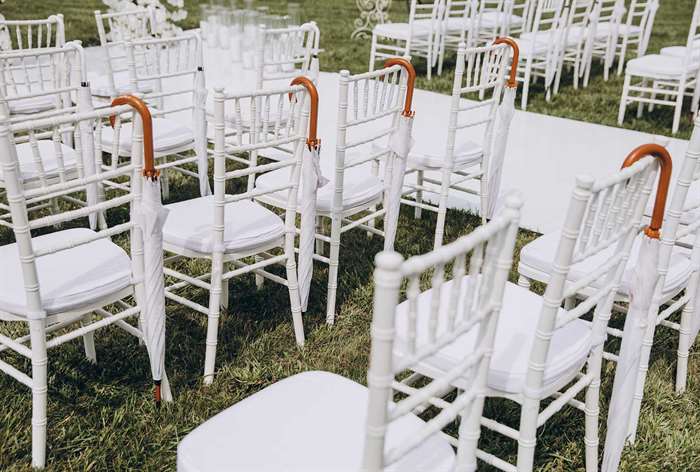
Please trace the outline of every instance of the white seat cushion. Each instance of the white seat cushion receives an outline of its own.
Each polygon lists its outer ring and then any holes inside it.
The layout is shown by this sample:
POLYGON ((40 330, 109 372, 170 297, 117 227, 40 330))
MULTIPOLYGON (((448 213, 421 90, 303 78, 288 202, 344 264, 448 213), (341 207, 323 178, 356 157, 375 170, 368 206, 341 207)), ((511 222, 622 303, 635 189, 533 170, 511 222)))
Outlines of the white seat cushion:
MULTIPOLYGON (((181 125, 178 121, 166 118, 153 118, 153 133, 154 151, 156 154, 179 150, 194 143, 194 136, 193 132, 189 127, 181 125)), ((131 156, 131 142, 133 130, 132 123, 128 122, 122 124, 120 131, 118 152, 120 156, 131 156)), ((102 127, 102 147, 105 152, 111 152, 114 139, 114 130, 108 126, 102 127)))
MULTIPOLYGON (((408 39, 409 27, 408 23, 383 23, 375 26, 373 30, 374 35, 396 39, 408 39)), ((419 37, 428 36, 430 33, 430 20, 424 20, 424 23, 419 20, 414 23, 412 33, 414 37, 419 37)))
MULTIPOLYGON (((684 59, 676 57, 654 54, 644 56, 630 60, 627 64, 627 73, 638 76, 655 78, 678 79, 683 71, 684 65, 684 59)), ((693 71, 697 69, 697 63, 688 66, 688 71, 693 71)))
MULTIPOLYGON (((257 248, 266 248, 276 243, 284 234, 284 223, 278 216, 266 208, 252 201, 244 200, 225 205, 224 247, 227 253, 242 253, 253 251, 257 248)), ((164 206, 170 211, 163 229, 164 242, 170 246, 196 252, 210 254, 213 250, 214 196, 206 196, 164 206)))
MULTIPOLYGON (((125 251, 108 239, 100 239, 93 242, 37 258, 36 263, 43 309, 49 314, 60 313, 87 306, 103 298, 116 293, 129 286, 131 282, 131 261, 125 251)), ((26 297, 22 272, 17 245, 13 243, 0 247, 0 258, 2 265, 0 272, 0 310, 17 315, 26 313, 26 297)), ((71 241, 88 236, 95 232, 82 228, 73 228, 33 238, 32 243, 34 250, 64 245, 71 241)))
MULTIPOLYGON (((343 209, 347 210, 363 206, 380 198, 383 192, 384 187, 380 178, 372 175, 368 166, 362 165, 346 169, 343 181, 343 209)), ((327 213, 331 211, 335 188, 334 182, 335 172, 322 165, 324 176, 331 181, 317 190, 317 211, 327 213)), ((290 168, 285 168, 259 175, 256 181, 256 188, 262 190, 269 189, 288 184, 290 168)), ((287 202, 287 191, 273 193, 275 199, 281 202, 287 202)), ((302 194, 301 190, 303 183, 301 181, 298 194, 300 198, 302 194)))
MULTIPOLYGON (((113 93, 111 89, 109 79, 106 74, 89 74, 88 77, 92 95, 100 97, 110 97, 113 93)), ((114 86, 116 90, 116 95, 124 95, 132 92, 130 81, 129 72, 125 70, 113 73, 114 81, 114 86)), ((140 93, 149 93, 153 92, 153 84, 149 82, 139 81, 138 87, 140 93)))
MULTIPOLYGON (((298 374, 280 381, 230 407, 207 421, 188 434, 178 445, 177 470, 183 472, 354 472, 361 470, 364 445, 368 392, 366 387, 335 374, 315 371, 298 374)), ((416 472, 420 471, 445 472, 454 468, 454 453, 448 442, 438 435, 433 435, 386 471, 416 472)), ((390 425, 387 434, 387 450, 402 443, 404 439, 418 433, 425 423, 410 413, 390 425)))
MULTIPOLYGON (((668 46, 670 47, 665 47, 660 50, 660 54, 666 56, 676 57, 684 60, 687 50, 687 46, 668 46)), ((700 47, 694 47, 692 53, 692 58, 696 61, 700 59, 700 47)))
MULTIPOLYGON (((441 168, 445 161, 444 148, 437 147, 431 142, 421 146, 421 143, 416 143, 409 155, 409 162, 408 166, 413 168, 434 169, 441 168)), ((468 166, 480 162, 483 156, 483 148, 478 144, 469 140, 456 144, 454 158, 456 168, 468 166)))
MULTIPOLYGON (((561 34, 559 30, 551 30, 540 31, 535 34, 534 32, 528 32, 524 33, 518 38, 519 44, 523 44, 527 48, 532 49, 531 45, 533 37, 536 39, 538 45, 536 49, 539 53, 539 48, 544 46, 545 48, 561 34)), ((582 35, 584 30, 581 28, 573 25, 569 30, 567 38, 567 45, 571 46, 577 44, 581 35, 582 35)))
MULTIPOLYGON (((520 393, 524 385, 530 354, 542 307, 543 297, 511 283, 507 283, 502 307, 498 322, 493 353, 489 368, 488 387, 501 392, 520 393)), ((591 345, 591 323, 577 319, 554 332, 551 343, 544 374, 544 390, 569 376, 574 375, 586 361, 591 345)), ((448 371, 474 351, 477 331, 472 329, 424 361, 414 370, 427 376, 432 377, 448 371)), ((428 340, 431 299, 434 292, 432 289, 418 295, 416 340, 418 348, 427 344, 428 340)), ((394 351, 399 357, 407 356, 408 300, 396 307, 396 340, 394 351)), ((442 286, 440 310, 438 320, 438 336, 446 332, 450 290, 454 281, 449 281, 442 286)), ((457 313, 462 313, 468 275, 462 279, 462 297, 459 302, 457 313)), ((468 378, 455 383, 458 387, 467 388, 472 379, 468 378)))
MULTIPOLYGON (((547 282, 552 269, 552 264, 560 238, 560 233, 558 231, 541 236, 524 247, 520 253, 519 273, 536 280, 547 282)), ((686 251, 676 248, 672 254, 664 288, 665 297, 671 296, 679 291, 686 285, 692 270, 692 266, 686 251)), ((574 265, 571 269, 568 278, 573 281, 578 280, 605 262, 616 249, 614 245, 595 256, 574 265)), ((643 236, 639 236, 633 246, 627 266, 618 292, 628 297, 634 280, 634 271, 639 255, 640 243, 643 236)))
POLYGON ((38 113, 56 108, 59 106, 57 99, 55 95, 42 95, 44 96, 29 97, 16 100, 12 100, 8 102, 11 115, 12 114, 29 114, 38 113))
MULTIPOLYGON (((24 182, 40 177, 40 172, 35 163, 31 143, 20 143, 16 146, 17 156, 20 168, 20 174, 24 182)), ((50 178, 58 175, 58 160, 54 142, 51 140, 38 140, 37 143, 42 162, 45 177, 50 178)), ((75 150, 59 142, 64 164, 64 168, 66 172, 76 169, 78 156, 75 150)), ((0 169, 0 179, 3 177, 2 169, 0 169)))
POLYGON ((498 11, 485 11, 481 16, 481 25, 488 27, 500 26, 503 22, 505 17, 509 16, 508 24, 512 27, 521 25, 523 22, 522 17, 515 15, 507 15, 506 13, 498 11))
MULTIPOLYGON (((618 34, 623 35, 627 34, 630 36, 638 36, 641 32, 641 26, 631 25, 629 27, 625 24, 619 24, 617 27, 618 34)), ((613 25, 609 22, 600 22, 596 27, 597 33, 603 33, 608 34, 613 30, 613 25)))
POLYGON ((549 45, 549 35, 544 32, 538 34, 534 43, 533 44, 532 38, 516 38, 514 39, 519 48, 521 56, 526 57, 533 55, 542 55, 547 52, 549 45))

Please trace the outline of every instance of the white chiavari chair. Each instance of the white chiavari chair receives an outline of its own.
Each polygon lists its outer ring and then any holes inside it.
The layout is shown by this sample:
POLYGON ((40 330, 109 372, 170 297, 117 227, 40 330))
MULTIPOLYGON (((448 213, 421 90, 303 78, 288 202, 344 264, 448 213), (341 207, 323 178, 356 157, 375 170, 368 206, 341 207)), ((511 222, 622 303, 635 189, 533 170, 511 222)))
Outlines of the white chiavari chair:
POLYGON ((597 0, 596 5, 599 10, 598 21, 595 28, 595 34, 590 29, 588 33, 594 36, 590 38, 593 42, 590 54, 591 59, 588 63, 584 79, 584 86, 587 86, 590 75, 590 71, 592 59, 599 59, 603 65, 604 81, 608 80, 613 63, 615 54, 615 50, 620 32, 620 27, 625 10, 624 0, 597 0))
POLYGON ((564 7, 564 0, 537 0, 535 5, 531 6, 532 13, 530 13, 532 20, 528 20, 527 24, 530 25, 522 35, 516 39, 522 59, 518 65, 518 81, 523 83, 521 99, 521 108, 525 111, 527 104, 530 84, 533 79, 540 77, 544 79, 547 96, 548 100, 551 95, 560 57, 566 30, 565 26, 568 16, 568 12, 564 7))
POLYGON ((281 89, 226 96, 220 88, 215 92, 214 141, 214 194, 167 205, 169 216, 163 230, 165 251, 181 258, 211 260, 209 272, 196 277, 167 266, 164 273, 178 281, 166 287, 166 297, 208 317, 204 374, 204 384, 210 384, 214 377, 218 327, 221 307, 228 307, 228 283, 232 278, 248 273, 263 277, 288 287, 295 337, 298 345, 304 345, 304 335, 294 253, 296 207, 302 158, 309 118, 309 108, 316 117, 318 104, 311 101, 314 85, 309 81, 303 86, 289 86, 281 89), (255 156, 260 150, 274 146, 289 146, 295 150, 292 158, 269 164, 259 164, 255 156), (281 169, 287 171, 285 180, 269 189, 252 188, 247 183, 261 173, 281 169), (280 217, 257 201, 272 193, 284 194, 284 216, 280 217), (208 306, 197 303, 176 292, 188 286, 204 289, 210 293, 208 306), (259 103, 274 103, 279 112, 272 121, 254 111, 259 103), (257 117, 253 127, 243 127, 240 117, 244 108, 249 108, 250 116, 257 117), (286 276, 282 277, 266 270, 275 265, 286 265, 286 276), (226 132, 231 125, 225 116, 237 116, 235 133, 226 132), (226 188, 238 183, 245 191, 230 194, 226 188), (228 170, 227 163, 243 164, 243 168, 228 170), (246 263, 247 258, 256 258, 254 263, 246 263), (246 153, 252 154, 250 158, 238 157, 246 153), (289 93, 294 94, 294 100, 290 100, 289 93))
MULTIPOLYGON (((481 426, 518 442, 517 467, 491 453, 480 449, 476 456, 491 466, 507 471, 532 471, 537 443, 537 430, 565 406, 571 404, 585 413, 586 471, 598 471, 598 423, 600 378, 604 343, 614 297, 642 219, 643 212, 657 174, 657 160, 645 160, 597 181, 587 177, 578 177, 556 250, 545 293, 541 296, 513 283, 506 284, 488 375, 487 397, 500 397, 520 404, 520 424, 517 429, 485 416, 481 420, 481 426), (561 307, 563 301, 591 283, 593 287, 588 299, 577 306, 561 307), (592 311, 592 322, 580 319, 592 311), (585 402, 575 399, 585 391, 585 402), (544 408, 540 404, 547 399, 553 399, 544 408)), ((418 325, 417 339, 426 338, 430 330, 449 333, 449 313, 472 300, 468 297, 439 306, 435 299, 449 301, 455 285, 454 281, 439 288, 439 294, 425 293, 413 304, 404 302, 397 311, 397 325, 408 324, 418 325)), ((418 375, 433 378, 455 368, 455 359, 473 349, 474 337, 461 336, 459 342, 438 352, 414 370, 418 375)), ((478 278, 462 274, 461 285, 468 287, 478 278)), ((458 390, 469 386, 458 379, 451 385, 458 390)))
POLYGON ((459 44, 467 40, 467 32, 470 31, 473 35, 476 23, 475 20, 478 9, 478 0, 446 0, 445 11, 441 27, 440 40, 440 46, 438 58, 437 72, 438 76, 442 74, 445 54, 449 51, 457 51, 459 44))
POLYGON ((596 0, 570 0, 568 8, 568 21, 564 27, 565 31, 561 48, 561 57, 558 64, 558 72, 555 81, 554 93, 558 93, 563 66, 572 67, 573 73, 573 83, 574 89, 578 89, 579 81, 584 75, 592 58, 592 52, 593 42, 597 33, 597 26, 601 8, 596 4, 596 0))
POLYGON ((637 118, 641 117, 646 103, 652 110, 654 105, 674 106, 674 116, 672 126, 672 133, 676 134, 679 129, 684 99, 690 90, 694 90, 691 102, 691 109, 693 113, 697 112, 700 98, 700 87, 696 86, 700 69, 700 56, 697 52, 697 46, 700 41, 700 2, 696 2, 693 10, 691 24, 687 39, 686 46, 679 55, 648 54, 628 61, 625 72, 625 78, 621 98, 618 117, 618 122, 621 126, 625 117, 626 109, 629 104, 637 103, 637 118), (633 83, 634 78, 639 81, 633 83))
POLYGON ((318 62, 320 31, 315 22, 309 22, 300 26, 278 29, 259 28, 255 66, 256 72, 256 89, 263 89, 286 84, 296 76, 306 76, 316 81, 319 73, 318 62))
POLYGON ((5 113, 10 115, 13 121, 37 118, 43 113, 52 113, 58 110, 71 108, 78 99, 76 91, 86 82, 85 61, 82 46, 77 42, 70 42, 61 47, 53 48, 27 49, 0 54, 0 107, 6 107, 5 113))
MULTIPOLYGON (((90 81, 93 94, 98 97, 112 98, 118 95, 132 92, 125 46, 128 41, 139 40, 156 36, 156 20, 153 8, 147 7, 115 12, 102 12, 98 10, 94 12, 100 44, 104 55, 106 71, 103 73, 92 75, 90 81)), ((152 92, 152 86, 147 83, 142 83, 138 92, 152 92)))
MULTIPOLYGON (((135 146, 128 164, 110 172, 76 175, 25 187, 14 136, 32 136, 53 129, 60 133, 67 127, 75 131, 77 140, 82 139, 83 150, 89 149, 107 116, 130 112, 132 107, 126 105, 89 112, 66 113, 12 124, 4 116, 0 121, 0 159, 11 218, 2 223, 13 231, 15 242, 0 247, 3 268, 0 272, 0 324, 5 328, 0 336, 0 353, 11 352, 31 361, 31 373, 27 374, 10 363, 9 357, 0 361, 0 370, 32 389, 32 466, 43 469, 46 461, 48 350, 82 336, 88 360, 96 361, 93 336, 96 330, 114 324, 141 338, 141 329, 126 322, 128 318, 143 317, 143 248, 142 229, 136 221, 119 222, 97 232, 79 224, 91 215, 129 206, 134 215, 139 213, 144 169, 152 171, 152 157, 144 143, 141 116, 134 118, 135 146), (49 214, 28 211, 28 207, 61 196, 78 196, 92 185, 107 179, 125 179, 131 182, 129 193, 111 193, 103 200, 49 214), (74 227, 41 235, 47 228, 68 222, 74 227), (127 245, 118 246, 109 239, 116 236, 127 245), (28 335, 23 333, 22 326, 28 326, 28 335)), ((85 153, 82 160, 87 161, 95 157, 85 153)), ((148 127, 148 115, 142 119, 148 127)))
POLYGON ((441 42, 440 36, 443 26, 443 19, 445 12, 445 0, 434 0, 425 4, 420 3, 419 0, 411 0, 408 22, 404 23, 386 23, 378 24, 373 28, 369 68, 370 72, 375 70, 376 62, 389 58, 399 56, 415 58, 422 57, 426 59, 427 78, 432 78, 432 70, 437 64, 441 42))
POLYGON ((56 47, 62 47, 65 43, 65 31, 63 18, 62 14, 52 15, 45 19, 23 20, 7 20, 0 14, 0 54, 11 51, 19 51, 27 49, 36 49, 56 47))
MULTIPOLYGON (((443 242, 448 199, 451 191, 478 196, 482 215, 487 215, 488 200, 493 196, 488 195, 488 169, 493 146, 494 126, 505 83, 508 78, 508 68, 512 56, 510 46, 502 43, 470 48, 463 43, 458 52, 450 109, 446 110, 449 115, 449 124, 443 146, 436 146, 432 143, 416 143, 409 155, 407 174, 416 174, 416 184, 405 184, 412 192, 415 200, 403 199, 403 204, 415 207, 415 218, 421 218, 423 210, 437 212, 437 219, 433 247, 440 247, 443 242), (437 205, 425 199, 425 194, 435 194, 438 198, 437 205), (481 138, 479 143, 472 140, 475 134, 481 138), (477 94, 482 100, 475 100, 477 94), (424 175, 432 171, 433 175, 424 175)), ((497 139, 508 139, 504 136, 497 139)))
POLYGON ((374 307, 371 333, 372 340, 367 387, 335 374, 318 371, 301 373, 278 382, 236 404, 207 421, 186 436, 178 446, 178 471, 231 470, 356 471, 476 471, 476 453, 486 377, 504 286, 511 263, 519 216, 519 202, 511 201, 503 213, 471 234, 432 252, 403 261, 400 255, 385 251, 376 257, 374 307), (424 330, 413 350, 397 356, 397 345, 403 340, 416 338, 417 327, 408 323, 399 324, 396 313, 402 281, 406 280, 411 288, 407 303, 413 303, 427 292, 420 293, 421 278, 435 270, 431 283, 436 290, 448 283, 445 267, 453 264, 454 279, 468 271, 481 282, 462 291, 456 283, 452 295, 458 297, 472 296, 473 303, 450 311, 450 332, 441 327, 430 335, 424 330), (458 333, 474 338, 473 349, 459 356, 453 369, 421 385, 412 384, 405 377, 405 371, 428 360, 435 352, 451 347, 458 333), (449 402, 441 399, 439 394, 444 386, 459 378, 469 385, 449 402), (427 402, 431 402, 430 415, 424 419, 413 412, 427 402), (457 435, 450 435, 441 431, 459 419, 457 435), (269 432, 275 430, 274 447, 270 447, 269 432))
MULTIPOLYGON (((321 171, 329 178, 330 182, 318 189, 316 210, 319 220, 315 259, 329 265, 326 319, 330 325, 335 321, 341 235, 354 228, 363 229, 372 234, 384 237, 384 232, 373 226, 376 219, 385 218, 383 227, 387 228, 386 208, 379 208, 387 195, 386 189, 387 185, 379 174, 380 164, 386 164, 393 154, 389 138, 397 129, 400 115, 411 103, 415 73, 402 73, 402 65, 393 65, 376 71, 354 75, 345 70, 340 72, 339 87, 339 102, 335 156, 334 161, 320 160, 321 171), (324 234, 324 228, 330 219, 330 234, 324 234)), ((255 186, 264 190, 277 187, 288 179, 288 171, 275 171, 258 176, 255 186)), ((263 202, 283 208, 284 195, 280 193, 266 197, 263 202)))
MULTIPOLYGON (((207 91, 202 63, 203 57, 201 38, 196 34, 188 33, 174 38, 144 39, 125 43, 131 90, 142 90, 144 84, 150 84, 152 91, 142 94, 142 98, 150 105, 153 118, 153 141, 157 168, 162 171, 161 180, 164 199, 169 197, 169 185, 168 172, 173 171, 199 180, 199 191, 202 196, 210 194, 208 175, 208 164, 206 106, 207 91), (184 166, 196 163, 196 171, 184 166)), ((118 166, 119 157, 128 157, 131 147, 131 137, 130 124, 124 123, 119 134, 108 129, 104 130, 102 137, 103 150, 111 155, 111 168, 118 166)))
POLYGON ((642 57, 646 52, 653 27, 656 13, 659 7, 660 0, 631 0, 624 20, 619 26, 617 41, 614 52, 618 59, 618 65, 617 74, 621 75, 623 71, 628 49, 635 47, 634 53, 637 58, 642 57))

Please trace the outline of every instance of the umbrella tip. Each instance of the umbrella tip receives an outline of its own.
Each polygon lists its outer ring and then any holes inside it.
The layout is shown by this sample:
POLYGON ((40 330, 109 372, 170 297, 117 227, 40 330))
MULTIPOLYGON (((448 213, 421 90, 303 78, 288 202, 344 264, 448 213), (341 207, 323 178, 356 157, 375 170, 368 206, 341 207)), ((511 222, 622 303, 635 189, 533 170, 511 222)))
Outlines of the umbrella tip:
POLYGON ((159 381, 154 381, 154 397, 155 403, 157 408, 160 408, 161 403, 162 399, 161 390, 161 382, 159 381))

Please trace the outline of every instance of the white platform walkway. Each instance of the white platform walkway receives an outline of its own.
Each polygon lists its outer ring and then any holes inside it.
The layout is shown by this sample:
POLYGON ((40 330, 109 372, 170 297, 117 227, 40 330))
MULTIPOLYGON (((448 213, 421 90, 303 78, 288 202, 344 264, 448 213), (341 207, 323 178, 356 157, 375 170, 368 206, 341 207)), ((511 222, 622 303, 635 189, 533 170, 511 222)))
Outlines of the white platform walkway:
MULTIPOLYGON (((649 134, 527 112, 516 111, 511 127, 503 176, 501 195, 510 190, 517 190, 525 201, 521 223, 522 228, 543 232, 557 229, 563 220, 576 176, 583 173, 598 178, 618 169, 626 156, 636 146, 655 141, 667 144, 677 168, 683 158, 689 142, 671 138, 656 138, 649 134)), ((417 147, 435 146, 443 149, 445 144, 450 96, 416 89, 414 100, 416 115, 413 129, 417 147)), ((335 145, 335 127, 337 108, 337 74, 322 72, 318 85, 320 100, 319 136, 323 142, 322 160, 324 169, 332 169, 335 145)), ((220 56, 208 49, 205 60, 205 71, 209 88, 224 87, 230 91, 242 91, 250 88, 254 82, 252 72, 221 66, 220 56)), ((104 61, 98 48, 86 48, 89 73, 102 73, 104 61)), ((454 198, 450 203, 450 207, 475 209, 475 202, 454 198)), ((481 136, 472 136, 474 140, 480 142, 481 136)))

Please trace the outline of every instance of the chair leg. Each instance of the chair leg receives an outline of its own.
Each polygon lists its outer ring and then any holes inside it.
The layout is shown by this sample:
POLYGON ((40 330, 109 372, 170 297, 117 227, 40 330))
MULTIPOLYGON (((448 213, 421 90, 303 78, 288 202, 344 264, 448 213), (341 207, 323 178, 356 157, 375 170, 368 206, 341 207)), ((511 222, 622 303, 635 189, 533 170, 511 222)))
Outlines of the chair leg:
MULTIPOLYGON (((643 114, 644 107, 644 103, 640 101, 639 101, 637 105, 637 115, 636 115, 638 119, 642 118, 643 114)), ((648 82, 645 78, 642 81, 641 87, 644 88, 648 87, 648 82)))
POLYGON ((683 105, 683 101, 685 93, 685 86, 679 86, 678 91, 678 95, 676 101, 674 116, 672 128, 672 134, 676 134, 679 130, 682 111, 683 105))
POLYGON ((626 74, 619 108, 618 117, 618 126, 623 124, 627 106, 629 89, 631 78, 630 74, 626 74))
POLYGON ((675 390, 678 395, 683 394, 687 387, 688 365, 689 351, 692 343, 691 336, 691 322, 694 309, 693 295, 690 302, 686 304, 682 312, 680 325, 678 346, 677 353, 677 362, 676 375, 675 390))
POLYGON ((520 274, 518 280, 517 284, 521 287, 529 290, 531 286, 531 282, 530 279, 520 274))
POLYGON ((534 459, 536 442, 537 419, 539 412, 539 406, 540 402, 538 399, 525 397, 522 405, 521 412, 520 426, 518 443, 517 472, 532 472, 534 464, 534 459))
POLYGON ((586 390, 585 397, 585 441, 586 454, 585 458, 586 464, 586 472, 598 472, 599 434, 599 418, 600 410, 599 406, 600 386, 600 375, 602 359, 603 346, 599 346, 591 357, 588 364, 588 370, 595 373, 595 377, 586 390))
MULTIPOLYGON (((315 253, 319 255, 323 255, 324 251, 324 243, 321 239, 316 239, 315 246, 315 253)), ((323 234, 323 218, 319 216, 316 219, 316 234, 323 234)))
POLYGON ((444 238, 444 230, 446 218, 447 203, 449 192, 451 176, 452 172, 446 168, 442 176, 441 190, 440 199, 438 207, 437 221, 436 226, 434 242, 434 248, 436 249, 442 246, 444 238))
MULTIPOLYGON (((96 364, 97 362, 95 346, 94 341, 94 331, 85 334, 81 337, 83 338, 84 350, 86 357, 91 363, 96 364)), ((85 326, 85 322, 81 321, 81 326, 85 326)))
POLYGON ((341 214, 338 212, 332 216, 329 270, 328 283, 326 322, 331 325, 334 324, 336 303, 339 259, 340 236, 341 222, 341 214))
POLYGON ((45 320, 30 320, 29 324, 32 355, 32 468, 44 468, 46 461, 47 412, 47 357, 45 320))
POLYGON ((521 108, 524 112, 527 107, 528 95, 529 91, 530 79, 531 72, 528 67, 525 72, 524 76, 522 92, 521 99, 521 108))
POLYGON ((420 206, 423 202, 423 192, 422 188, 424 184, 424 170, 418 170, 416 174, 416 183, 419 188, 416 192, 415 198, 417 205, 414 210, 414 219, 421 219, 422 215, 422 209, 420 206))
POLYGON ((625 59, 626 59, 627 41, 628 41, 626 37, 624 37, 623 40, 620 51, 619 56, 618 66, 617 73, 618 76, 621 76, 624 69, 625 59))
POLYGON ((168 169, 163 169, 159 178, 161 185, 161 190, 162 196, 164 200, 168 200, 170 195, 169 184, 169 174, 168 169))
POLYGON ((700 98, 700 72, 696 77, 692 99, 691 106, 691 110, 694 115, 697 114, 699 106, 700 98))
MULTIPOLYGON (((264 285, 264 277, 260 275, 256 274, 255 277, 255 285, 257 290, 261 290, 264 285)), ((260 256, 255 256, 255 258, 254 259, 256 263, 260 262, 264 259, 260 256)), ((228 300, 228 288, 226 283, 226 290, 225 288, 226 296, 226 300, 228 300)))
POLYGON ((300 298, 299 286, 297 276, 297 270, 295 254, 292 246, 287 254, 286 271, 289 293, 292 318, 296 344, 300 347, 304 347, 305 338, 300 298))
POLYGON ((373 72, 375 67, 376 57, 377 40, 377 36, 373 33, 372 36, 369 67, 369 72, 373 72))
POLYGON ((222 260, 224 255, 215 253, 212 262, 211 284, 209 302, 209 311, 207 323, 207 331, 205 349, 204 385, 210 385, 213 381, 215 369, 216 353, 218 341, 218 331, 221 306, 222 287, 224 283, 222 275, 224 265, 222 260))

